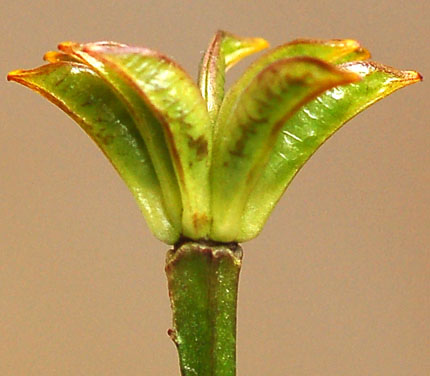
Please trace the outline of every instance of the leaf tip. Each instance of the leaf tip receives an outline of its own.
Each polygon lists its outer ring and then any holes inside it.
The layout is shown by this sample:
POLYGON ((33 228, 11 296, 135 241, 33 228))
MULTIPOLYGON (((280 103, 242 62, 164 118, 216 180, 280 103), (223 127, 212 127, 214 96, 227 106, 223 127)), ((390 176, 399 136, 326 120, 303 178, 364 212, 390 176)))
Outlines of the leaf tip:
POLYGON ((268 41, 262 38, 258 37, 240 37, 228 32, 219 31, 217 35, 224 35, 233 39, 240 47, 237 53, 231 54, 226 60, 226 71, 230 68, 243 58, 267 48, 271 46, 268 41))
POLYGON ((47 51, 43 56, 43 60, 49 62, 53 62, 57 61, 57 58, 59 53, 56 51, 47 51))
POLYGON ((26 71, 21 69, 17 69, 19 70, 14 70, 9 72, 7 75, 7 80, 10 81, 18 81, 21 76, 25 75, 26 71))
POLYGON ((370 51, 363 47, 357 40, 349 39, 348 39, 343 40, 343 41, 345 49, 349 51, 353 51, 359 54, 360 56, 360 60, 365 60, 370 59, 371 55, 370 51))
POLYGON ((65 41, 58 44, 58 49, 63 52, 68 53, 69 53, 75 49, 79 46, 79 43, 71 41, 65 41))
POLYGON ((365 48, 360 46, 355 50, 359 55, 361 60, 366 60, 370 59, 372 55, 371 55, 370 51, 365 48))
POLYGON ((43 60, 48 62, 51 63, 55 63, 67 61, 71 61, 78 62, 78 60, 70 55, 62 52, 56 51, 47 51, 43 56, 43 60))
POLYGON ((254 50, 256 51, 260 51, 269 47, 270 47, 270 43, 266 40, 262 38, 253 38, 253 42, 254 50))
POLYGON ((405 80, 406 80, 412 83, 423 81, 424 78, 423 77, 419 72, 411 70, 407 70, 409 71, 404 71, 405 80))

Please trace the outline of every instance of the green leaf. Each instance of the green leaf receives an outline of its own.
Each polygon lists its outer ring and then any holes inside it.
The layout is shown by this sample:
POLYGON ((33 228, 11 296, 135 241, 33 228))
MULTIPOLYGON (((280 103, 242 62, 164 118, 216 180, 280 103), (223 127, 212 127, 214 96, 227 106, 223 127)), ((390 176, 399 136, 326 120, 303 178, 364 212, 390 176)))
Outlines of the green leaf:
MULTIPOLYGON (((231 88, 227 93, 222 104, 223 110, 218 117, 217 123, 225 123, 226 118, 236 105, 242 93, 257 75, 271 64, 282 59, 302 56, 306 56, 320 59, 330 63, 336 64, 351 61, 364 60, 370 58, 370 53, 360 45, 357 41, 349 39, 341 40, 325 40, 299 39, 277 47, 265 54, 252 64, 231 88)), ((218 135, 218 126, 216 123, 214 134, 214 143, 218 135)))
POLYGON ((199 78, 198 83, 203 97, 206 101, 208 110, 212 121, 215 121, 220 106, 224 96, 225 72, 244 57, 268 47, 268 42, 261 38, 243 38, 224 31, 218 31, 215 35, 202 59, 199 70, 199 78))
POLYGON ((211 239, 224 242, 236 241, 239 234, 242 214, 247 198, 260 175, 282 128, 285 123, 299 108, 329 88, 356 81, 359 77, 354 73, 338 69, 334 66, 317 59, 306 57, 298 57, 275 61, 258 74, 244 90, 233 110, 226 114, 223 105, 220 111, 220 118, 224 121, 218 124, 219 135, 214 146, 212 177, 212 201, 213 224, 211 232, 211 239))
POLYGON ((179 237, 181 229, 172 225, 166 212, 160 185, 143 141, 133 122, 126 108, 107 84, 88 67, 78 63, 61 61, 47 65, 32 70, 11 72, 7 78, 22 84, 38 92, 71 116, 102 150, 131 190, 150 228, 157 238, 172 245, 179 237))
POLYGON ((99 56, 94 57, 93 53, 89 53, 91 48, 128 48, 124 45, 112 42, 99 42, 84 45, 72 42, 64 42, 58 45, 60 50, 74 57, 88 65, 98 73, 111 87, 117 94, 127 107, 144 141, 159 180, 166 205, 166 210, 172 223, 177 227, 182 228, 182 212, 181 197, 175 172, 165 136, 164 125, 159 117, 157 110, 144 96, 138 86, 120 69, 114 69, 111 64, 107 63, 99 56))
POLYGON ((242 229, 237 241, 250 240, 260 232, 270 213, 295 175, 313 153, 337 130, 347 121, 372 104, 393 92, 405 86, 421 80, 421 76, 417 73, 412 71, 400 71, 372 62, 354 62, 341 65, 342 70, 359 74, 362 80, 345 86, 333 88, 307 104, 284 124, 263 173, 253 188, 248 200, 242 219, 242 229))
POLYGON ((43 58, 52 64, 30 71, 11 72, 9 78, 35 89, 69 113, 96 142, 112 162, 135 195, 153 231, 160 239, 172 243, 181 237, 196 240, 209 239, 222 242, 246 241, 258 234, 274 206, 295 174, 318 147, 346 121, 375 101, 404 86, 421 79, 417 72, 402 72, 374 63, 359 63, 371 55, 354 40, 297 40, 281 46, 260 57, 231 88, 224 97, 225 72, 243 57, 267 47, 267 42, 259 38, 243 38, 220 30, 215 35, 201 62, 198 87, 177 64, 157 52, 113 42, 82 44, 66 42, 59 45, 60 52, 49 51, 43 58), (91 85, 85 86, 87 93, 80 89, 77 101, 63 86, 63 80, 72 88, 83 87, 85 82, 95 81, 96 95, 110 103, 119 100, 110 110, 94 97, 91 85), (110 124, 116 116, 120 116, 121 128, 110 124), (60 69, 70 69, 69 75, 55 76, 60 69), (87 95, 91 106, 78 101, 87 95))
MULTIPOLYGON (((179 185, 182 201, 182 227, 184 236, 194 239, 199 239, 208 235, 210 223, 209 172, 212 138, 212 127, 206 107, 198 88, 184 71, 168 58, 148 49, 123 46, 88 44, 82 47, 84 59, 93 66, 117 88, 128 103, 130 103, 134 113, 142 110, 149 111, 157 121, 152 124, 163 132, 164 146, 167 145, 168 152, 154 148, 153 153, 170 155, 179 185)), ((140 129, 150 152, 151 135, 145 122, 140 129)), ((165 182, 160 176, 162 187, 173 183, 165 182)))

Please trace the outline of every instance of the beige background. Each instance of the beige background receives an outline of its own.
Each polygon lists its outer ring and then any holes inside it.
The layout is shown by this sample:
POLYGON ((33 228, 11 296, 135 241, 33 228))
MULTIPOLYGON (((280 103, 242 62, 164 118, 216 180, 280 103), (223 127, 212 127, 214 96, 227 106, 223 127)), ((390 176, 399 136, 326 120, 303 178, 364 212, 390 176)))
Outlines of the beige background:
MULTIPOLYGON (((430 376, 429 214, 430 150, 428 87, 426 82, 402 90, 359 116, 322 147, 293 182, 258 239, 245 244, 245 259, 240 288, 238 350, 239 375, 271 375, 430 376)), ((0 376, 55 375, 178 375, 176 352, 165 332, 171 323, 163 265, 166 246, 152 238, 128 190, 98 150, 71 120, 48 102, 23 87, 0 80, 0 376)), ((198 61, 214 31, 220 27, 242 35, 263 36, 276 45, 297 37, 356 38, 372 51, 374 59, 399 68, 419 70, 425 76, 429 76, 429 1, 343 1, 279 0, 251 1, 106 1, 2 0, 0 7, 0 76, 13 69, 41 65, 41 55, 62 40, 92 41, 111 40, 151 47, 169 54, 195 76, 198 61)), ((249 60, 235 69, 233 76, 244 69, 249 60)))

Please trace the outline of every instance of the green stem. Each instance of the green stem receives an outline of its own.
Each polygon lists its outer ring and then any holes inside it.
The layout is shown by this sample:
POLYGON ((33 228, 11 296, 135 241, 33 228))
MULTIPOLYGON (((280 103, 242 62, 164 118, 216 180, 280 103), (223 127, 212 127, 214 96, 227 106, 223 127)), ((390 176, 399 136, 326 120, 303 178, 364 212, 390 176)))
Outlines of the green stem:
POLYGON ((169 293, 173 314, 173 329, 169 330, 169 334, 176 345, 178 350, 182 376, 234 376, 236 372, 236 313, 238 280, 242 257, 242 249, 236 244, 209 244, 193 242, 187 242, 168 252, 166 262, 166 272, 168 280, 169 293))

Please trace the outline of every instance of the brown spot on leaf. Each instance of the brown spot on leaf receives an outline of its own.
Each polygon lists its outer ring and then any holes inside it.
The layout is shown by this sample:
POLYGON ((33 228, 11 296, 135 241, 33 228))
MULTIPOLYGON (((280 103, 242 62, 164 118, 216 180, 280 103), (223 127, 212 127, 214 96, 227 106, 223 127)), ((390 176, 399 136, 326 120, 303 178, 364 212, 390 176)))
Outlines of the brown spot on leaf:
POLYGON ((207 156, 208 152, 208 145, 207 141, 203 135, 202 135, 195 139, 191 136, 189 136, 188 145, 191 148, 195 149, 197 157, 199 161, 203 159, 207 156))
POLYGON ((87 99, 86 101, 81 104, 81 107, 85 107, 93 104, 94 103, 91 99, 87 99))
MULTIPOLYGON (((233 150, 230 150, 230 153, 238 157, 243 157, 245 156, 244 151, 248 138, 252 135, 256 133, 256 131, 255 127, 259 122, 244 122, 246 123, 239 124, 239 127, 242 132, 241 137, 237 139, 235 144, 233 150)), ((261 119, 264 120, 266 119, 261 119)))
POLYGON ((63 77, 55 82, 55 87, 57 87, 63 83, 66 78, 66 76, 63 77))
POLYGON ((208 218, 206 214, 198 213, 193 213, 192 217, 193 225, 197 232, 199 230, 200 226, 204 225, 208 222, 208 218))
POLYGON ((104 144, 107 145, 113 142, 114 138, 114 136, 110 135, 106 135, 108 136, 104 136, 103 139, 104 144))
POLYGON ((112 135, 104 135, 102 134, 104 133, 100 132, 96 134, 97 139, 102 143, 105 145, 109 145, 110 144, 114 141, 115 137, 112 135))
POLYGON ((238 157, 244 157, 243 151, 245 144, 245 142, 244 137, 243 137, 238 140, 237 140, 233 150, 228 151, 231 153, 229 154, 231 154, 238 157))

